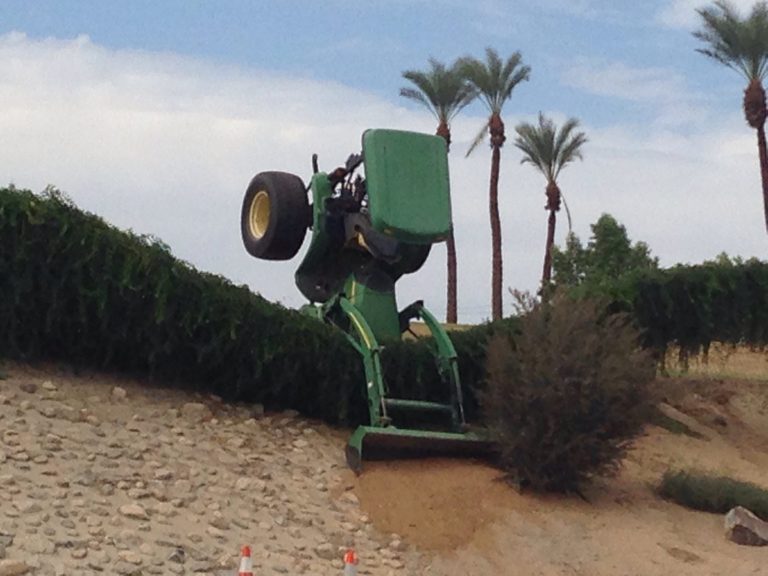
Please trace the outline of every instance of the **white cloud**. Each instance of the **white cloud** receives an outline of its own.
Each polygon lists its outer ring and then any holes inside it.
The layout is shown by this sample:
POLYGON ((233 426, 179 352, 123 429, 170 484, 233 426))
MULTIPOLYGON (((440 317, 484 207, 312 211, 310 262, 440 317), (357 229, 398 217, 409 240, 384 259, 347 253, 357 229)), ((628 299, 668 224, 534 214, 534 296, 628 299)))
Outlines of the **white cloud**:
POLYGON ((648 103, 665 102, 686 91, 683 77, 675 72, 661 68, 637 68, 631 67, 622 62, 599 62, 583 60, 569 67, 563 79, 570 85, 597 95, 615 97, 630 101, 648 103))
MULTIPOLYGON (((712 2, 701 0, 668 0, 665 5, 661 8, 657 14, 657 21, 666 26, 676 28, 693 28, 698 26, 700 18, 695 10, 712 5, 712 2)), ((748 14, 756 0, 729 0, 730 3, 745 16, 748 14)))
POLYGON ((657 125, 670 125, 681 126, 698 123, 705 121, 707 116, 706 97, 691 90, 683 76, 675 70, 658 67, 639 68, 630 66, 623 62, 581 59, 569 65, 562 76, 564 83, 587 93, 602 97, 612 98, 648 107, 657 125))
MULTIPOLYGON (((124 228, 157 235, 172 247, 175 254, 199 267, 247 284, 268 298, 296 306, 303 302, 292 280, 298 262, 262 262, 249 257, 240 245, 239 215, 243 192, 254 172, 282 169, 309 178, 311 153, 319 152, 321 169, 330 170, 358 150, 361 132, 368 127, 391 127, 431 132, 435 128, 432 116, 342 85, 287 76, 268 70, 231 68, 169 54, 106 50, 86 38, 34 40, 18 33, 0 37, 0 182, 38 190, 55 183, 81 206, 124 228)), ((641 135, 624 125, 599 130, 584 125, 590 139, 583 161, 564 171, 561 184, 574 215, 575 230, 586 240, 590 225, 606 210, 626 224, 633 238, 646 240, 665 263, 702 260, 723 251, 746 256, 764 253, 764 233, 754 136, 735 114, 723 127, 702 124, 682 135, 673 124, 648 127, 641 135)), ((490 309, 490 240, 487 197, 490 153, 483 145, 467 160, 462 156, 485 118, 461 116, 455 121, 451 166, 455 224, 459 255, 459 308, 462 321, 487 319, 490 309)), ((528 166, 520 166, 511 132, 519 118, 507 117, 509 139, 503 153, 500 189, 506 286, 534 290, 541 272, 546 226, 543 178, 528 166)), ((421 298, 441 317, 445 309, 445 249, 438 245, 423 270, 403 280, 399 298, 402 305, 421 298)), ((658 112, 678 102, 663 95, 680 88, 680 79, 648 72, 649 87, 624 75, 649 104, 663 103, 658 112)), ((598 84, 606 94, 630 99, 635 92, 598 84)), ((565 236, 565 217, 559 218, 558 241, 565 236)), ((558 111, 544 111, 562 119, 558 111)))

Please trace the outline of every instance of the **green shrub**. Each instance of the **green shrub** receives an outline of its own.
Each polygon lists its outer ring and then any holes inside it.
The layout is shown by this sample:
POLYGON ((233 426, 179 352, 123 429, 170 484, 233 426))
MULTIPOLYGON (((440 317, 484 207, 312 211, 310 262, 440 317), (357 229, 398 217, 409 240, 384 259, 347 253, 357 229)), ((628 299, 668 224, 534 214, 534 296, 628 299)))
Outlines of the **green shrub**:
POLYGON ((625 315, 608 315, 603 305, 593 300, 574 300, 559 294, 547 304, 536 304, 529 308, 520 321, 520 331, 515 337, 496 335, 491 340, 488 353, 488 388, 481 398, 489 428, 499 447, 500 464, 510 479, 525 488, 547 491, 574 491, 593 475, 610 473, 617 469, 633 438, 641 431, 647 411, 647 385, 654 377, 654 362, 638 347, 638 334, 625 315))
POLYGON ((764 520, 768 521, 768 490, 754 484, 735 480, 731 478, 696 471, 670 470, 665 473, 656 490, 660 496, 692 509, 716 513, 726 513, 736 506, 745 507, 764 520))

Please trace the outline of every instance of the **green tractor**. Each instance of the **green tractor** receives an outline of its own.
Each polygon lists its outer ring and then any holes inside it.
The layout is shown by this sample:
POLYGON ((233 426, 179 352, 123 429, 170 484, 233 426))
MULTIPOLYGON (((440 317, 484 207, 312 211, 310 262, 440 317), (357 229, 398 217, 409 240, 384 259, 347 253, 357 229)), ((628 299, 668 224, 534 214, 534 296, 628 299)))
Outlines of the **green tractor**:
POLYGON ((241 230, 245 248, 254 257, 281 261, 294 257, 302 244, 308 227, 313 231, 310 244, 295 276, 297 286, 310 303, 301 309, 307 314, 339 327, 362 357, 370 422, 354 431, 346 451, 348 465, 357 472, 361 470, 363 454, 368 458, 383 453, 479 453, 489 447, 482 434, 470 430, 466 423, 455 349, 444 328, 419 300, 398 312, 394 285, 401 276, 418 271, 426 260, 433 243, 445 241, 452 226, 446 142, 440 137, 404 131, 378 129, 365 131, 362 140, 362 155, 352 154, 344 165, 329 173, 320 172, 314 156, 310 206, 305 185, 298 176, 282 172, 263 172, 256 175, 247 188, 241 214, 241 230), (449 401, 430 401, 390 397, 383 376, 381 361, 382 346, 402 338, 413 318, 423 321, 433 336, 437 370, 446 387, 449 401))

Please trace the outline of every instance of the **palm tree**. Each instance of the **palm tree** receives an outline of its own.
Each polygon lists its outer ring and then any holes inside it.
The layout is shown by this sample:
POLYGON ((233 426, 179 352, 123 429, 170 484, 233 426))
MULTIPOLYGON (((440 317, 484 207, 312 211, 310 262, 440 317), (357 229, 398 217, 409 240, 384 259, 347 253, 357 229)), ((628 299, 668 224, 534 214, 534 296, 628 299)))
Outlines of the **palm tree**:
POLYGON ((467 153, 467 157, 485 137, 486 133, 490 133, 490 143, 492 150, 492 157, 489 192, 489 203, 492 243, 492 319, 496 320, 502 317, 502 276, 501 229, 498 206, 498 185, 500 169, 500 152, 506 139, 503 121, 501 115, 503 106, 510 98, 515 87, 521 82, 529 79, 530 67, 522 64, 522 58, 520 52, 515 52, 504 62, 495 50, 487 47, 485 62, 469 56, 461 58, 457 64, 462 74, 477 91, 479 97, 485 104, 490 114, 487 122, 483 127, 467 153))
POLYGON ((749 82, 744 93, 743 104, 744 114, 748 124, 757 131, 765 221, 768 231, 768 153, 766 149, 765 124, 768 113, 766 109, 766 94, 763 84, 768 68, 768 8, 765 1, 758 2, 753 6, 749 17, 743 19, 731 4, 724 0, 718 0, 710 7, 698 9, 697 12, 703 21, 702 28, 694 33, 695 37, 705 43, 706 47, 697 51, 740 73, 749 82))
POLYGON ((521 163, 529 163, 538 169, 547 179, 546 194, 547 202, 545 208, 549 211, 548 226, 542 277, 542 288, 546 288, 550 283, 552 267, 552 253, 556 224, 556 214, 560 208, 562 196, 557 180, 562 169, 568 164, 577 159, 582 159, 581 149, 587 140, 585 133, 575 131, 579 124, 578 120, 572 118, 567 120, 560 130, 552 121, 539 112, 538 125, 523 122, 516 127, 517 137, 514 145, 524 153, 521 163))
MULTIPOLYGON (((450 122, 456 114, 474 99, 476 94, 473 88, 459 75, 455 65, 449 68, 431 57, 429 61, 430 68, 426 71, 409 70, 402 73, 403 77, 411 82, 416 88, 407 87, 400 90, 400 95, 423 105, 434 115, 438 122, 436 134, 444 138, 449 150, 451 142, 450 122)), ((452 228, 447 241, 447 303, 446 322, 455 324, 457 320, 457 270, 455 240, 452 228)))

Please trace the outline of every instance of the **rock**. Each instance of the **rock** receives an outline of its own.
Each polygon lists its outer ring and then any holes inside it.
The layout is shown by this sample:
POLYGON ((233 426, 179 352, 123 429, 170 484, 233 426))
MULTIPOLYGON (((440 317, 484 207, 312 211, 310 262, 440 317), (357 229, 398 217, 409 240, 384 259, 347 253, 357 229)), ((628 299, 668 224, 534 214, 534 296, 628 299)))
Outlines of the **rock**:
POLYGON ((730 540, 741 545, 760 546, 764 546, 768 545, 768 523, 760 519, 747 509, 740 506, 737 506, 728 512, 725 517, 725 523, 726 537, 730 540))
POLYGON ((241 477, 236 481, 235 486, 236 490, 243 491, 247 490, 251 486, 252 482, 251 478, 245 477, 241 477))
POLYGON ((155 510, 159 515, 168 517, 178 515, 174 507, 171 503, 167 502, 160 502, 155 506, 155 510))
POLYGON ((19 547, 25 551, 32 554, 52 554, 55 550, 55 546, 53 542, 39 535, 27 536, 27 539, 19 542, 19 547))
POLYGON ((118 557, 123 561, 133 565, 138 565, 142 564, 142 560, 141 556, 137 553, 131 550, 123 550, 118 552, 118 557))
POLYGON ((58 390, 57 386, 50 381, 51 380, 47 380, 42 383, 42 388, 48 391, 56 391, 58 390))
POLYGON ((156 480, 169 480, 173 477, 173 473, 170 469, 161 468, 154 471, 154 476, 156 480))
POLYGON ((119 512, 124 516, 137 519, 141 519, 143 520, 148 519, 148 515, 143 507, 139 505, 134 503, 135 504, 128 504, 124 505, 119 508, 119 512))
POLYGON ((31 382, 22 382, 19 386, 20 389, 25 392, 29 394, 34 394, 37 390, 38 388, 36 384, 31 382))
POLYGON ((251 417, 255 419, 259 419, 264 417, 265 411, 263 404, 252 404, 249 411, 251 417))
POLYGON ((182 564, 186 561, 186 554, 183 548, 178 547, 168 556, 168 561, 177 563, 182 564))
POLYGON ((245 438, 241 437, 235 437, 228 440, 227 443, 228 446, 236 450, 244 447, 246 443, 245 438))
POLYGON ((338 555, 336 550, 331 544, 326 542, 317 546, 315 550, 316 555, 321 558, 327 560, 331 560, 335 559, 338 555))
POLYGON ((222 530, 226 530, 230 528, 229 521, 219 512, 215 510, 209 519, 209 523, 210 525, 222 530))
POLYGON ((359 499, 353 492, 349 491, 342 495, 341 499, 356 506, 359 505, 359 499))
POLYGON ((74 423, 81 421, 81 416, 80 412, 72 407, 65 404, 61 404, 55 408, 55 417, 74 423))
POLYGON ((112 390, 111 394, 113 399, 118 400, 123 400, 127 398, 127 392, 123 387, 115 386, 112 390))
POLYGON ((394 539, 389 543, 389 548, 396 551, 404 551, 406 547, 402 540, 398 539, 394 539))
POLYGON ((24 561, 14 560, 0 560, 0 576, 19 576, 27 573, 31 568, 24 561))
POLYGON ((211 419, 213 415, 209 408, 205 404, 193 402, 189 402, 184 404, 181 409, 181 415, 190 422, 197 423, 211 419))
POLYGON ((42 507, 38 503, 33 500, 25 499, 21 500, 15 501, 14 500, 13 505, 20 513, 25 514, 33 514, 41 511, 42 507))

